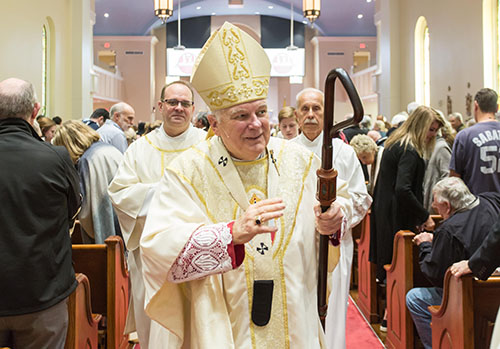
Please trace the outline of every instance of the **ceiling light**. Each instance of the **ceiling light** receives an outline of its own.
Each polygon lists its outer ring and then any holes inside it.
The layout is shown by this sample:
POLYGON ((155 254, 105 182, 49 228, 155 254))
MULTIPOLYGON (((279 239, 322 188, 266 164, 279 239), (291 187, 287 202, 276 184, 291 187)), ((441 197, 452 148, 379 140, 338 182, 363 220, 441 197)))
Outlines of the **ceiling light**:
POLYGON ((363 17, 363 14, 358 14, 357 18, 360 19, 364 18, 363 17))
POLYGON ((200 10, 201 8, 201 6, 198 6, 197 5, 196 10, 200 10))
POLYGON ((257 12, 254 13, 258 15, 261 13, 257 11, 257 12))
POLYGON ((214 12, 212 12, 211 15, 214 16, 217 14, 214 12))
POLYGON ((275 7, 271 6, 268 6, 268 9, 273 9, 275 7))
POLYGON ((320 0, 303 0, 303 15, 312 23, 319 17, 320 13, 320 0))
POLYGON ((107 18, 109 17, 109 13, 104 13, 104 17, 107 18))
POLYGON ((155 15, 161 19, 164 24, 168 18, 173 14, 173 0, 154 0, 154 11, 155 15))
POLYGON ((373 1, 371 0, 366 0, 367 3, 371 3, 373 1))

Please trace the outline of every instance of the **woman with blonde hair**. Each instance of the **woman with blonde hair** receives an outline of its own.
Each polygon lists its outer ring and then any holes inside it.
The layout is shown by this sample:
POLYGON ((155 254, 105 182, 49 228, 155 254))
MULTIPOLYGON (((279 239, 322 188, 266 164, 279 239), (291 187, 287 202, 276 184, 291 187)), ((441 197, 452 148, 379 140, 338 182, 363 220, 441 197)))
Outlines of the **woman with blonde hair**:
POLYGON ((114 176, 123 158, 122 153, 112 145, 101 142, 99 134, 81 121, 71 120, 63 123, 57 130, 53 139, 52 144, 66 147, 78 171, 80 178, 80 186, 83 199, 79 218, 81 225, 83 243, 93 243, 102 244, 107 237, 113 235, 121 235, 119 225, 106 189, 114 176))
POLYGON ((371 220, 370 261, 377 264, 377 277, 381 283, 385 278, 384 265, 391 263, 393 250, 393 239, 398 230, 412 230, 416 232, 422 228, 433 229, 433 222, 428 212, 423 205, 423 192, 422 188, 425 170, 425 160, 429 159, 434 147, 436 135, 440 127, 444 125, 444 120, 434 109, 424 106, 419 106, 404 123, 391 134, 385 143, 385 148, 382 158, 377 182, 374 192, 371 220))
POLYGON ((37 120, 39 126, 42 134, 42 139, 46 142, 51 143, 51 141, 54 136, 55 132, 57 128, 57 124, 54 121, 47 117, 39 117, 37 120))

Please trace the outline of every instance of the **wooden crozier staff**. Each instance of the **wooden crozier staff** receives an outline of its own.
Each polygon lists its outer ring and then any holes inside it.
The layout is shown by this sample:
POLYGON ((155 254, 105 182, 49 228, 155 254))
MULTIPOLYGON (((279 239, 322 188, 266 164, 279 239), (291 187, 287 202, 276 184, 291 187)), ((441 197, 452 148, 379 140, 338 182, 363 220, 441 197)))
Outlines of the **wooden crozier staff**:
MULTIPOLYGON (((329 72, 325 84, 325 100, 324 125, 322 155, 322 166, 317 172, 318 179, 317 198, 320 203, 322 212, 327 211, 330 206, 336 199, 336 183, 337 171, 332 168, 332 139, 339 136, 339 131, 344 128, 353 124, 358 123, 362 120, 364 112, 359 96, 348 74, 340 67, 329 72), (353 117, 334 125, 334 113, 335 81, 339 78, 347 93, 352 105, 354 114, 353 117)), ((328 246, 330 237, 325 235, 320 235, 318 278, 318 310, 323 329, 325 328, 325 320, 327 312, 326 298, 327 288, 328 246)), ((333 245, 337 246, 340 243, 338 233, 336 231, 331 238, 333 245)))

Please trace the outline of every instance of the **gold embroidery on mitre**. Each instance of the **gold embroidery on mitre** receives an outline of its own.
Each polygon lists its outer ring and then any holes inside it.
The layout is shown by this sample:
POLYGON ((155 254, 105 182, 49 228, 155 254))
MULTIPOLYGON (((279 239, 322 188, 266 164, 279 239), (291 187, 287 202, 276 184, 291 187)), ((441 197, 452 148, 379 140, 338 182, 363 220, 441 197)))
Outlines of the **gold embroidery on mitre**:
POLYGON ((227 21, 223 26, 213 33, 202 49, 201 53, 197 58, 191 81, 208 107, 213 111, 227 108, 242 103, 263 99, 267 97, 271 64, 263 48, 249 35, 227 21))
POLYGON ((210 106, 217 107, 224 107, 236 104, 239 101, 249 101, 250 97, 252 96, 265 98, 267 95, 269 82, 268 78, 255 78, 251 81, 253 86, 250 86, 246 83, 242 83, 238 88, 233 84, 224 87, 217 90, 210 91, 208 95, 210 102, 210 106))

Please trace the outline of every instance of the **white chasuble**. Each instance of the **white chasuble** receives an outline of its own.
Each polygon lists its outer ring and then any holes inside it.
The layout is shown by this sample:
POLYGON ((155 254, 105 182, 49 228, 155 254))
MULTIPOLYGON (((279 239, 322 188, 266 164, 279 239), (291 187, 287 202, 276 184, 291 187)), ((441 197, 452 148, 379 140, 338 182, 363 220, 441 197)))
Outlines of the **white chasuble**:
MULTIPOLYGON (((141 242, 141 247, 146 288, 146 311, 150 317, 164 326, 176 335, 183 348, 324 348, 324 337, 317 313, 317 263, 319 236, 315 231, 313 208, 316 204, 316 170, 319 166, 319 159, 312 153, 287 141, 271 138, 265 155, 257 161, 241 162, 231 159, 220 139, 216 137, 192 147, 169 165, 152 201, 141 242), (240 267, 222 274, 214 274, 196 280, 180 283, 166 281, 170 269, 194 232, 201 227, 236 220, 254 200, 281 197, 286 205, 283 217, 264 224, 274 224, 279 228, 274 237, 262 233, 245 245, 245 259, 240 267), (265 327, 253 324, 251 313, 255 280, 273 280, 271 316, 265 327)), ((337 199, 349 221, 352 210, 345 183, 340 179, 337 183, 337 199)), ((205 266, 215 261, 206 258, 205 266)))
MULTIPOLYGON (((171 137, 166 134, 162 126, 147 134, 131 144, 124 155, 124 159, 108 189, 109 195, 118 218, 126 246, 129 251, 128 261, 131 283, 131 295, 125 332, 137 331, 142 348, 147 349, 150 332, 150 320, 144 312, 144 285, 140 255, 139 244, 150 200, 158 183, 163 175, 166 167, 174 158, 187 149, 205 138, 206 134, 203 130, 195 128, 190 125, 186 131, 177 137, 171 137)), ((154 337, 162 337, 159 333, 154 337)))

